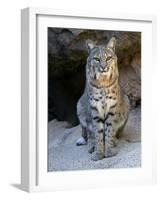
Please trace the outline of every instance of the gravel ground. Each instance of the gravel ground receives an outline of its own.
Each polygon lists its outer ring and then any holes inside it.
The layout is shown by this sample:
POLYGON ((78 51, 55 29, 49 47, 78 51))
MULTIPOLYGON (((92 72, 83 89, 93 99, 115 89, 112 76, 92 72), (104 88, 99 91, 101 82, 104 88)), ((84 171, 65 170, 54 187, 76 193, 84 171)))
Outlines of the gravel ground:
POLYGON ((104 158, 103 160, 95 161, 90 160, 91 154, 88 153, 88 148, 86 145, 82 146, 76 146, 76 141, 81 135, 81 128, 79 125, 70 129, 67 122, 62 122, 55 120, 49 122, 48 129, 48 171, 54 171, 77 170, 94 169, 117 168, 122 168, 141 167, 141 144, 140 140, 141 124, 140 109, 136 109, 131 111, 127 125, 125 129, 124 134, 119 141, 117 148, 119 149, 119 153, 115 156, 110 158, 104 158))

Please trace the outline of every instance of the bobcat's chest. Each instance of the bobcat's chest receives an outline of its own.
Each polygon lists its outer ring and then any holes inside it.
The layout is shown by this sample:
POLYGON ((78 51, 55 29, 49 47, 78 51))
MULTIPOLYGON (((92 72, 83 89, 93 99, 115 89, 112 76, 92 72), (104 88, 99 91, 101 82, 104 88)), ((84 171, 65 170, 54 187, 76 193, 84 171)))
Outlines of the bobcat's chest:
POLYGON ((110 110, 113 105, 116 104, 117 98, 115 97, 111 98, 111 94, 110 94, 108 89, 104 89, 100 88, 102 89, 97 89, 93 91, 93 95, 90 98, 90 103, 92 107, 92 108, 96 108, 97 111, 99 116, 103 119, 104 119, 110 110))

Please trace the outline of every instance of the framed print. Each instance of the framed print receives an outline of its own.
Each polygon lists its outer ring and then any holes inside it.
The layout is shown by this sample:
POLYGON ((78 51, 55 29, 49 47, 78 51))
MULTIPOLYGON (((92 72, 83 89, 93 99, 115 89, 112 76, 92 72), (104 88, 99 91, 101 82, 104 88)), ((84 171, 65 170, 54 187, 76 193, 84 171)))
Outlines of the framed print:
POLYGON ((27 8, 22 10, 21 25, 21 38, 22 50, 21 63, 22 67, 21 74, 22 85, 21 90, 21 107, 22 115, 21 130, 22 134, 21 145, 21 187, 27 191, 47 191, 67 189, 105 187, 113 185, 120 185, 150 184, 155 182, 156 175, 155 164, 155 135, 152 124, 154 119, 151 114, 152 104, 152 97, 148 94, 152 89, 153 73, 151 69, 155 67, 155 16, 144 16, 102 13, 76 12, 34 8, 27 8))

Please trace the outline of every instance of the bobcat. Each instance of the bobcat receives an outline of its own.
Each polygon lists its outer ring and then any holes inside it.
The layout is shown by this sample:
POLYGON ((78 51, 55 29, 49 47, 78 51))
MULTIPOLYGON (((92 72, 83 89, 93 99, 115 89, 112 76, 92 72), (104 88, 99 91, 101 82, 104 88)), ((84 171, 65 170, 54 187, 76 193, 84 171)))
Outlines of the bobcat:
POLYGON ((88 140, 89 148, 89 153, 92 153, 91 158, 96 161, 104 158, 113 156, 117 154, 116 148, 118 132, 123 129, 125 125, 128 118, 129 106, 129 101, 127 96, 123 94, 120 88, 118 80, 119 74, 118 72, 117 59, 115 52, 116 39, 113 36, 106 45, 101 45, 97 46, 93 41, 87 41, 87 44, 89 55, 87 59, 86 70, 86 84, 84 92, 77 104, 77 113, 82 129, 82 137, 77 140, 76 144, 81 145, 86 144, 88 140))

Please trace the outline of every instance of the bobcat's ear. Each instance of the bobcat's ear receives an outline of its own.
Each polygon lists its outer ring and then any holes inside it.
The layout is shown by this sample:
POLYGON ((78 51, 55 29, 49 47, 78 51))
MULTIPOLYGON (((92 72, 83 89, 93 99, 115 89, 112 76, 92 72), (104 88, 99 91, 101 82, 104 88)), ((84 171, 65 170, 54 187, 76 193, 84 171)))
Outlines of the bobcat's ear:
POLYGON ((88 52, 89 52, 96 46, 95 42, 91 41, 92 40, 87 40, 86 43, 87 49, 88 47, 88 52))
POLYGON ((114 52, 115 50, 116 42, 116 38, 114 37, 112 37, 108 43, 107 46, 107 48, 111 48, 114 52))

